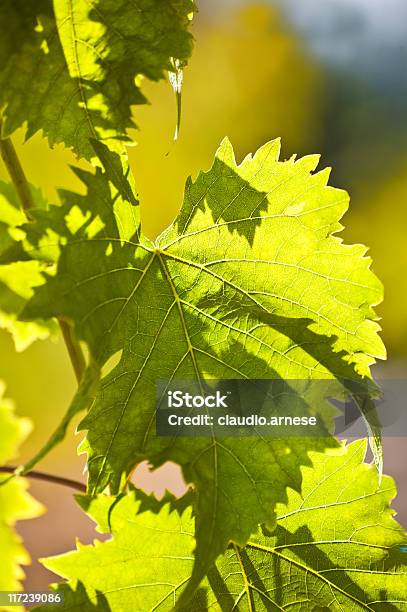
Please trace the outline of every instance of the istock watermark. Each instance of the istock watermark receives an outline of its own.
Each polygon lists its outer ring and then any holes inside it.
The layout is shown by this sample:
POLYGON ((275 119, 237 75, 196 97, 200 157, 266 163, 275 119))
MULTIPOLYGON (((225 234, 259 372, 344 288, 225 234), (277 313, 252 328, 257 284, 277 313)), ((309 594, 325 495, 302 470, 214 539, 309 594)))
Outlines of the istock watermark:
POLYGON ((208 408, 227 408, 228 406, 226 402, 230 392, 222 396, 219 391, 216 391, 215 395, 207 395, 193 394, 179 390, 167 392, 167 404, 169 408, 181 408, 185 407, 190 408, 192 407, 197 408, 207 407, 208 408))
POLYGON ((375 423, 385 437, 407 435, 407 380, 388 380, 377 383, 370 380, 285 380, 281 379, 263 380, 196 380, 158 380, 156 386, 157 397, 156 432, 159 436, 183 436, 198 437, 215 435, 219 437, 252 436, 258 435, 281 438, 290 437, 321 437, 333 434, 349 438, 366 436, 366 422, 375 423))

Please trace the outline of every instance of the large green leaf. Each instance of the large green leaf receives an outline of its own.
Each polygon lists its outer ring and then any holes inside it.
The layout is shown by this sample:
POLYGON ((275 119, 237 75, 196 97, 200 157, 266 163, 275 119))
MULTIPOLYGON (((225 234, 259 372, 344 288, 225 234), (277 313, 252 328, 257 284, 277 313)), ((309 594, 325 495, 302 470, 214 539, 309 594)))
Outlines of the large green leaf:
MULTIPOLYGON (((95 176, 80 172, 88 190, 86 197, 63 194, 64 205, 55 226, 61 231, 61 218, 67 220, 56 275, 40 287, 24 311, 25 318, 62 316, 75 321, 77 336, 87 342, 93 359, 101 367, 121 350, 120 362, 103 378, 91 408, 80 427, 89 431, 82 449, 89 453, 89 490, 95 494, 110 484, 115 493, 138 462, 146 458, 156 466, 169 458, 181 465, 186 479, 197 489, 197 581, 230 540, 243 545, 257 524, 270 521, 275 503, 286 499, 286 486, 299 490, 301 480, 300 465, 309 464, 308 450, 336 444, 333 439, 275 439, 157 438, 154 427, 157 379, 246 378, 318 379, 366 374, 374 356, 385 356, 371 304, 379 303, 383 292, 362 246, 346 246, 332 234, 340 228, 339 220, 349 204, 346 192, 327 187, 328 171, 313 174, 319 157, 278 162, 279 143, 274 140, 236 166, 231 145, 225 140, 210 171, 187 183, 184 205, 174 225, 153 244, 141 235, 135 199, 118 158, 97 145, 107 170, 97 170, 95 176)), ((31 238, 36 249, 41 243, 40 232, 31 238)))
MULTIPOLYGON (((407 566, 399 547, 406 541, 403 532, 393 518, 389 504, 397 492, 392 479, 386 476, 378 487, 375 469, 363 462, 366 446, 365 441, 359 441, 328 454, 312 453, 314 468, 304 468, 301 493, 290 491, 286 504, 277 506, 277 527, 272 535, 264 535, 260 530, 243 549, 232 545, 209 571, 207 579, 186 609, 192 612, 200 610, 245 611, 293 610, 302 612, 319 610, 342 611, 407 610, 407 566)), ((65 596, 64 610, 109 610, 113 612, 125 609, 166 611, 173 608, 192 569, 193 531, 190 509, 183 509, 178 513, 167 504, 156 514, 134 498, 133 492, 117 500, 103 495, 90 502, 85 499, 80 502, 98 523, 100 532, 111 532, 111 541, 86 546, 79 544, 76 551, 45 560, 46 567, 67 579, 69 584, 60 586, 65 596)))
MULTIPOLYGON (((43 509, 26 491, 27 487, 26 482, 22 479, 14 479, 6 483, 1 484, 8 476, 0 474, 0 542, 1 558, 0 591, 21 590, 21 580, 25 577, 21 566, 30 563, 30 558, 14 528, 16 521, 37 517, 43 509)), ((31 428, 29 420, 15 417, 13 406, 10 401, 3 398, 4 387, 0 382, 0 465, 15 458, 19 446, 27 436, 31 428)))
MULTIPOLYGON (((33 288, 44 281, 41 272, 45 266, 39 262, 32 259, 30 255, 24 251, 23 243, 24 233, 18 227, 26 221, 26 216, 20 208, 17 195, 13 186, 0 181, 0 327, 8 330, 12 334, 17 350, 23 350, 36 339, 44 339, 56 329, 53 323, 40 320, 27 322, 19 321, 17 317, 33 293, 33 288)), ((45 209, 46 205, 39 190, 31 186, 34 202, 41 209, 45 209)))
POLYGON ((90 159, 95 154, 89 142, 91 138, 103 140, 112 148, 121 151, 128 138, 125 131, 134 125, 131 118, 131 105, 147 102, 138 87, 142 76, 155 80, 163 78, 165 71, 173 68, 173 57, 185 64, 191 52, 192 38, 188 32, 189 16, 194 9, 192 0, 143 0, 137 3, 123 0, 98 0, 91 2, 84 0, 50 0, 4 0, 0 6, 0 105, 4 107, 4 136, 8 135, 27 121, 27 137, 42 129, 52 145, 61 142, 74 149, 78 156, 90 159))

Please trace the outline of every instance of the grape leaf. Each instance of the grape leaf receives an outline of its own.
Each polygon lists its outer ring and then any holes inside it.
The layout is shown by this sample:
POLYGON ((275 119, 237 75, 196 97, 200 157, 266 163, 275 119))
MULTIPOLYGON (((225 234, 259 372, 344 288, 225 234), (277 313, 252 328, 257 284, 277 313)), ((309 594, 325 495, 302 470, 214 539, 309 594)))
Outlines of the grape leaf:
POLYGON ((333 454, 312 454, 313 468, 303 468, 303 481, 301 494, 290 490, 287 504, 277 506, 277 527, 273 535, 265 535, 261 531, 251 538, 245 549, 234 547, 218 560, 211 584, 215 584, 220 575, 224 592, 211 594, 209 604, 214 610, 218 601, 222 610, 229 610, 228 601, 233 601, 234 610, 328 610, 332 611, 387 610, 407 610, 407 562, 399 548, 406 542, 404 531, 393 518, 390 503, 397 493, 391 477, 385 477, 379 487, 373 466, 363 463, 367 443, 361 439, 333 454))
POLYGON ((47 136, 50 146, 63 142, 69 147, 75 147, 78 155, 83 156, 89 155, 90 151, 87 145, 88 125, 84 121, 84 110, 80 106, 80 98, 76 84, 70 77, 59 39, 53 11, 52 0, 6 0, 0 4, 0 26, 2 34, 0 46, 0 102, 3 108, 3 137, 7 137, 26 122, 27 128, 26 138, 29 138, 41 130, 47 136))
POLYGON ((77 335, 88 344, 93 360, 102 368, 115 353, 122 352, 118 364, 102 380, 91 407, 79 428, 88 430, 83 448, 89 455, 89 491, 96 494, 109 484, 116 493, 135 465, 146 458, 155 466, 169 459, 181 464, 186 480, 196 486, 197 540, 195 584, 231 540, 243 546, 257 524, 270 521, 275 503, 286 499, 286 486, 299 490, 301 479, 300 465, 309 464, 308 451, 337 443, 332 439, 185 439, 157 438, 154 431, 156 379, 243 378, 315 379, 367 375, 374 357, 385 357, 372 306, 381 300, 382 286, 372 272, 363 246, 347 246, 332 234, 342 228, 338 221, 348 207, 348 194, 327 186, 328 171, 314 173, 318 156, 279 162, 279 141, 271 142, 237 166, 230 143, 226 139, 217 153, 213 168, 187 183, 184 205, 177 220, 154 244, 142 236, 135 197, 118 158, 98 144, 98 151, 104 155, 105 172, 98 168, 95 175, 80 172, 89 192, 84 196, 64 194, 65 244, 61 246, 57 274, 38 289, 23 312, 24 318, 63 316, 75 322, 77 335))
MULTIPOLYGON (((24 232, 17 227, 26 222, 26 216, 20 209, 17 195, 13 186, 0 181, 0 327, 6 329, 12 334, 17 351, 23 350, 36 339, 44 339, 55 331, 55 326, 52 322, 38 321, 23 322, 18 320, 18 315, 22 310, 26 302, 33 294, 33 288, 43 282, 41 271, 45 268, 42 264, 30 258, 29 254, 25 252, 23 244, 24 232)), ((34 202, 40 208, 45 209, 46 205, 39 190, 31 186, 34 202)))
MULTIPOLYGON (((0 591, 15 590, 21 590, 21 580, 25 577, 21 566, 30 563, 29 553, 24 549, 21 539, 14 530, 16 521, 33 518, 42 513, 42 507, 26 492, 27 486, 23 479, 14 479, 2 484, 8 475, 0 474, 0 542, 1 556, 0 591)), ((0 382, 0 465, 13 458, 17 453, 18 447, 27 436, 31 428, 30 422, 26 419, 18 418, 14 415, 14 410, 11 402, 3 398, 4 387, 0 382)))
POLYGON ((172 58, 177 58, 182 64, 186 63, 192 48, 192 38, 188 31, 189 17, 194 9, 192 0, 143 0, 139 3, 114 0, 76 1, 53 0, 4 0, 0 6, 0 26, 2 33, 0 45, 0 105, 4 107, 4 136, 8 136, 27 121, 27 138, 42 129, 52 146, 62 142, 68 147, 72 147, 78 156, 90 159, 95 155, 90 143, 91 137, 102 140, 115 150, 122 151, 124 142, 130 141, 125 130, 134 126, 131 116, 131 105, 146 103, 139 86, 142 76, 155 80, 163 79, 165 71, 172 69, 172 58))
MULTIPOLYGON (((113 497, 101 495, 92 500, 79 500, 81 504, 98 524, 98 531, 112 534, 112 538, 106 542, 95 541, 93 545, 77 544, 77 550, 60 556, 42 560, 43 564, 56 573, 69 579, 69 583, 62 586, 65 601, 60 609, 103 610, 171 610, 192 571, 194 540, 190 505, 181 514, 171 508, 171 503, 166 503, 158 514, 151 510, 142 511, 139 501, 132 492, 117 500, 113 497)), ((36 609, 49 609, 45 606, 36 609)))
MULTIPOLYGON (((386 476, 379 487, 374 468, 363 462, 366 450, 366 441, 358 441, 328 454, 312 453, 313 468, 304 468, 301 494, 290 490, 286 504, 277 505, 278 520, 274 533, 265 535, 262 529, 252 537, 245 548, 231 547, 218 560, 187 609, 221 611, 312 610, 350 611, 369 610, 407 610, 407 565, 398 549, 406 541, 403 531, 393 518, 390 503, 396 492, 393 480, 386 476)), ((144 509, 132 492, 118 499, 101 495, 93 500, 82 499, 81 504, 99 525, 99 531, 112 534, 111 541, 85 546, 78 543, 77 550, 42 561, 46 567, 67 579, 68 583, 59 586, 66 598, 62 609, 99 610, 171 610, 176 602, 180 606, 180 593, 192 569, 193 529, 190 507, 179 513, 167 503, 160 511, 144 509)))

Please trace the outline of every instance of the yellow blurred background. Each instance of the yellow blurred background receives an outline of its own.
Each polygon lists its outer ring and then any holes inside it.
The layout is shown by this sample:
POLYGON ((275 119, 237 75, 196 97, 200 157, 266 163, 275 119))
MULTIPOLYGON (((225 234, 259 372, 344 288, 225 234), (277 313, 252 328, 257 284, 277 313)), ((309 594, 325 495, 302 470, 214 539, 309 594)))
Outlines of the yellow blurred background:
MULTIPOLYGON (((138 145, 128 149, 139 192, 144 230, 152 238, 172 222, 181 204, 186 177, 209 167, 217 147, 226 134, 232 140, 238 160, 270 139, 282 136, 284 159, 294 154, 322 153, 321 166, 334 165, 332 184, 349 189, 352 196, 351 208, 344 220, 346 227, 343 235, 347 241, 364 243, 369 246, 375 270, 385 285, 385 302, 378 309, 383 324, 383 336, 389 352, 389 365, 383 371, 385 375, 404 377, 406 372, 407 342, 407 259, 405 234, 407 227, 407 119, 401 101, 407 90, 405 48, 386 65, 371 70, 372 58, 368 53, 368 62, 341 61, 341 54, 333 58, 314 48, 315 39, 290 18, 277 2, 259 3, 210 2, 195 18, 192 29, 196 42, 193 56, 184 76, 181 131, 178 142, 173 142, 176 115, 175 97, 168 83, 145 83, 144 91, 152 105, 133 109, 135 120, 140 129, 131 133, 138 145)), ((63 343, 49 340, 35 343, 23 353, 16 353, 7 332, 0 332, 0 376, 7 384, 7 395, 15 399, 19 415, 30 416, 36 427, 22 450, 22 460, 28 459, 40 446, 66 409, 75 391, 75 381, 63 343)), ((21 527, 33 555, 45 555, 72 547, 75 534, 88 539, 92 530, 74 506, 70 492, 35 484, 33 490, 50 507, 49 516, 21 527)), ((51 151, 39 134, 24 144, 24 133, 22 129, 13 139, 30 182, 40 186, 49 201, 57 202, 56 187, 83 189, 68 167, 78 162, 60 146, 51 151)), ((77 478, 82 478, 83 458, 76 456, 77 438, 70 434, 67 440, 40 464, 41 469, 77 478)), ((399 465, 407 464, 405 442, 386 441, 385 468, 399 477, 401 489, 407 483, 399 465)), ((31 588, 45 587, 48 574, 37 569, 29 574, 31 588)), ((396 505, 407 523, 407 498, 400 497, 396 505)), ((348 22, 348 29, 362 27, 356 18, 348 22)), ((7 179, 5 169, 0 166, 0 179, 7 179)))

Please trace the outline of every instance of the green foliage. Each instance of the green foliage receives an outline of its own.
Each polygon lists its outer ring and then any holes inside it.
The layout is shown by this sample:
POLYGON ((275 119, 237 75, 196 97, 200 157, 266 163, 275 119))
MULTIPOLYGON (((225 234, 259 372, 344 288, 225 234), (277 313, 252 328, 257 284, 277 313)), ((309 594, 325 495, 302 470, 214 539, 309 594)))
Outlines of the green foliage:
MULTIPOLYGON (((277 527, 271 535, 263 528, 253 535, 245 548, 230 546, 209 571, 208 577, 187 609, 230 612, 234 610, 320 610, 343 611, 407 609, 406 564, 397 548, 406 541, 403 532, 393 518, 389 505, 396 492, 392 479, 386 476, 378 487, 375 469, 363 462, 366 449, 365 442, 360 441, 326 454, 312 453, 313 468, 304 468, 301 493, 290 491, 287 502, 277 506, 277 527)), ((190 508, 173 509, 168 502, 158 512, 157 503, 141 500, 132 492, 118 499, 101 495, 94 499, 81 498, 80 502, 99 526, 99 531, 112 534, 108 542, 95 541, 94 545, 77 544, 77 550, 44 561, 46 567, 67 579, 69 584, 60 586, 65 596, 65 604, 62 609, 99 610, 172 610, 192 568, 194 527, 190 508)))
MULTIPOLYGON (((25 577, 20 565, 26 565, 30 562, 30 558, 14 528, 16 521, 37 517, 41 512, 41 507, 26 491, 26 483, 22 479, 9 481, 5 484, 1 484, 8 476, 0 474, 0 540, 1 558, 0 591, 9 590, 19 590, 21 586, 21 580, 25 577)), ((10 401, 3 398, 4 387, 0 382, 0 465, 15 458, 19 446, 27 436, 31 428, 29 420, 15 417, 13 407, 10 401)))
MULTIPOLYGON (((313 468, 303 468, 303 482, 300 494, 290 490, 287 503, 277 506, 277 526, 273 534, 266 534, 260 529, 244 550, 233 547, 216 564, 217 569, 227 587, 227 592, 220 596, 221 610, 229 609, 230 594, 241 602, 239 610, 267 610, 282 609, 346 611, 373 610, 407 610, 407 566, 405 556, 399 550, 399 546, 405 544, 405 534, 393 518, 389 504, 396 494, 393 480, 386 476, 379 487, 374 468, 363 462, 366 450, 365 441, 357 441, 337 452, 323 455, 312 454, 313 468)), ((212 595, 211 602, 218 599, 212 595)))
MULTIPOLYGON (((74 335, 89 347, 88 363, 74 400, 56 432, 25 468, 30 468, 63 438, 72 416, 87 411, 79 428, 87 433, 80 450, 88 455, 88 495, 79 499, 81 505, 112 538, 44 562, 66 579, 64 609, 139 610, 261 610, 297 608, 303 610, 406 610, 405 566, 399 548, 405 537, 388 508, 396 487, 364 462, 365 442, 342 446, 330 434, 334 410, 322 392, 312 397, 312 410, 325 409, 325 437, 315 438, 163 438, 154 433, 157 379, 240 379, 329 380, 370 379, 370 366, 385 354, 374 309, 384 293, 362 245, 345 245, 337 235, 350 200, 346 192, 328 186, 329 170, 316 171, 319 156, 279 161, 280 143, 274 139, 237 165, 231 144, 225 138, 210 169, 187 181, 183 205, 174 223, 153 242, 142 233, 138 196, 125 153, 132 106, 146 101, 139 88, 143 77, 155 81, 185 65, 191 51, 190 18, 194 7, 191 0, 53 0, 5 0, 0 6, 0 22, 4 36, 0 38, 0 101, 3 138, 26 122, 28 137, 42 129, 50 144, 62 143, 95 165, 95 173, 74 169, 85 189, 83 195, 60 190, 61 205, 48 207, 35 189, 29 220, 19 209, 15 190, 0 183, 0 325, 11 329, 20 348, 49 333, 51 318, 72 322, 74 335), (137 493, 127 482, 137 464, 146 458, 154 467, 170 460, 180 465, 191 490, 181 501, 155 500, 137 493)), ((18 588, 17 564, 28 560, 12 530, 15 520, 38 513, 20 481, 13 480, 1 487, 0 538, 4 540, 6 588, 18 588)), ((7 404, 1 408, 4 461, 12 454, 26 422, 14 419, 7 404)), ((377 416, 356 397, 370 430, 375 463, 381 468, 381 448, 377 416)), ((71 339, 71 352, 81 350, 71 339)))
POLYGON ((94 545, 85 546, 79 543, 76 551, 42 561, 44 565, 56 573, 69 579, 68 585, 63 588, 65 602, 61 609, 100 610, 120 609, 143 610, 171 610, 192 571, 194 540, 190 506, 180 514, 167 503, 157 514, 154 510, 140 508, 140 503, 133 492, 118 499, 102 495, 92 500, 78 499, 89 514, 99 525, 98 530, 105 533, 111 531, 112 539, 103 543, 95 540, 94 545))
POLYGON ((181 137, 168 156, 169 144, 173 129, 174 113, 170 89, 147 81, 143 90, 152 104, 137 108, 137 118, 140 128, 137 138, 138 146, 128 150, 132 167, 137 169, 137 184, 145 204, 143 215, 144 230, 148 236, 156 236, 171 223, 178 212, 186 176, 195 174, 211 162, 215 148, 227 133, 238 157, 256 149, 269 139, 283 135, 284 156, 296 152, 318 151, 321 117, 320 98, 325 89, 319 67, 304 50, 302 42, 287 28, 287 24, 275 2, 236 2, 228 4, 227 19, 216 19, 224 4, 218 1, 207 18, 198 16, 193 25, 198 43, 194 47, 192 64, 185 72, 185 79, 181 137))
MULTIPOLYGON (((42 284, 43 280, 41 273, 45 265, 31 258, 29 254, 25 252, 22 243, 25 234, 17 227, 26 222, 26 217, 19 207, 19 202, 14 187, 0 181, 0 327, 8 330, 12 334, 17 350, 23 350, 36 339, 45 338, 56 329, 52 322, 37 321, 23 322, 17 319, 19 314, 32 294, 35 286, 42 284)), ((40 191, 31 187, 35 203, 40 209, 45 209, 46 205, 42 198, 40 191)))
POLYGON ((48 138, 51 146, 61 142, 72 148, 79 157, 91 158, 94 153, 89 141, 93 137, 102 140, 116 150, 123 151, 123 143, 129 140, 125 130, 133 125, 130 106, 147 102, 137 86, 143 76, 155 80, 163 78, 165 70, 171 70, 173 57, 185 64, 191 52, 192 40, 187 30, 190 15, 194 9, 192 0, 143 0, 137 3, 113 0, 98 0, 92 3, 82 0, 69 1, 53 0, 5 0, 0 7, 0 26, 3 34, 0 46, 0 106, 5 106, 4 136, 8 136, 26 121, 28 138, 41 129, 48 138))
MULTIPOLYGON (((371 305, 380 302, 382 290, 362 246, 346 246, 332 234, 341 228, 339 220, 349 204, 347 193, 327 186, 328 172, 313 173, 319 158, 315 156, 279 163, 279 142, 271 142, 237 166, 230 143, 224 140, 210 171, 187 183, 184 205, 176 222, 153 244, 142 236, 137 205, 128 168, 122 166, 123 161, 100 144, 96 147, 105 167, 94 174, 79 172, 87 188, 86 196, 63 193, 63 207, 55 209, 52 234, 60 233, 58 272, 37 290, 22 314, 26 318, 62 316, 75 322, 77 335, 88 344, 94 361, 101 369, 118 351, 122 351, 118 365, 102 380, 90 410, 79 428, 89 430, 83 448, 89 455, 89 491, 96 494, 110 484, 115 493, 136 464, 146 458, 156 466, 170 458, 182 466, 186 480, 193 483, 197 492, 197 562, 193 583, 197 584, 218 554, 224 551, 230 539, 242 546, 259 523, 270 522, 275 503, 285 501, 287 486, 299 490, 301 465, 309 464, 307 451, 336 444, 333 439, 276 440, 256 439, 158 439, 153 428, 156 400, 155 379, 256 378, 315 379, 366 375, 374 356, 385 356, 371 305)), ((48 248, 39 228, 28 228, 27 239, 33 249, 48 248)))

